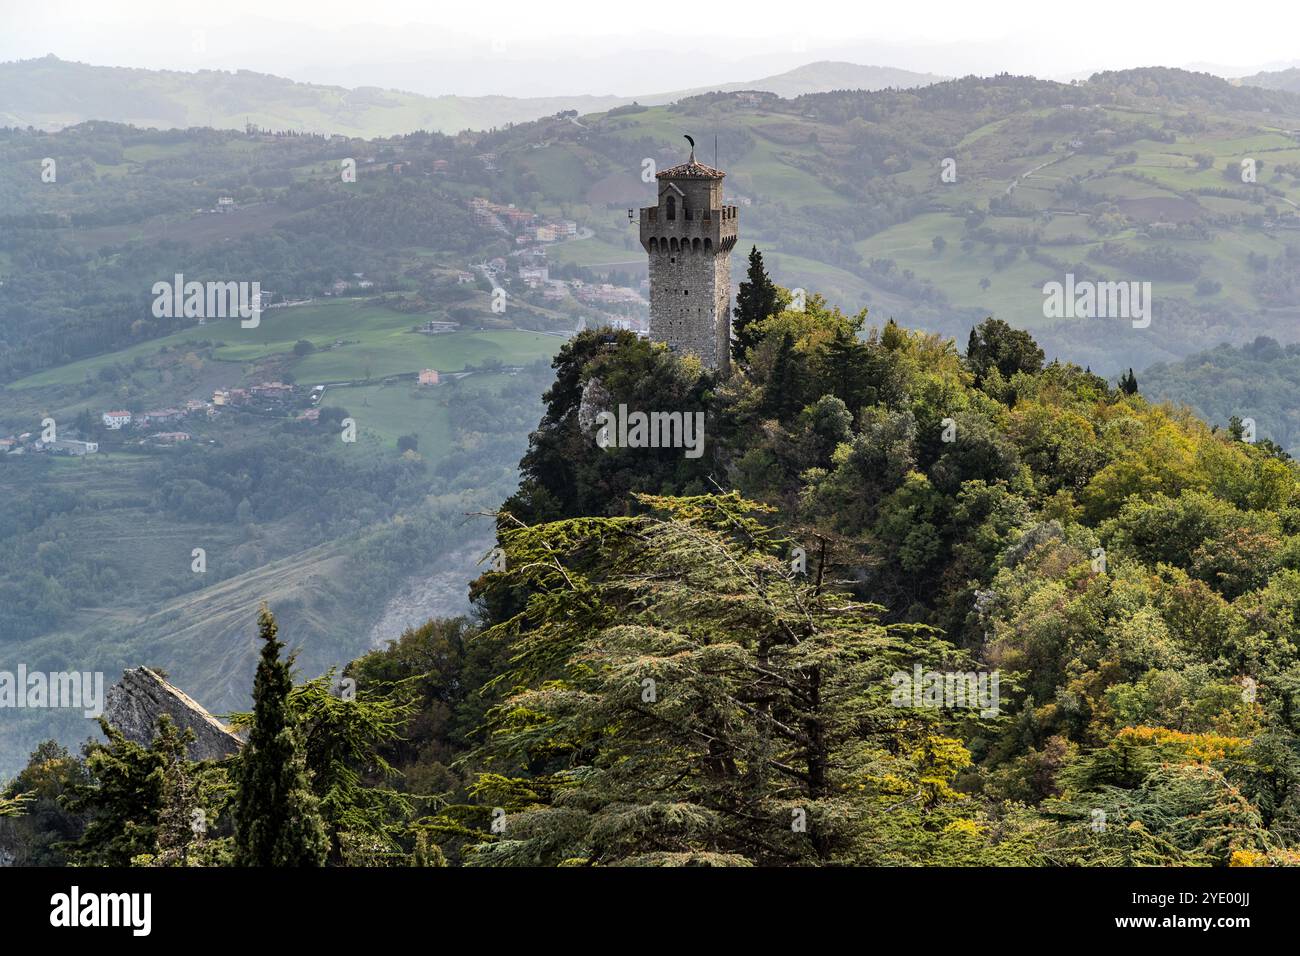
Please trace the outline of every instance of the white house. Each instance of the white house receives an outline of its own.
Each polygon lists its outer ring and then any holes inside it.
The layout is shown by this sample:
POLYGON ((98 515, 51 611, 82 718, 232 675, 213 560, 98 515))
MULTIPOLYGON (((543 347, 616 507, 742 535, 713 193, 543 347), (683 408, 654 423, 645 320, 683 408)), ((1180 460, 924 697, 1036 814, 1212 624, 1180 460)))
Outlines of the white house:
POLYGON ((119 411, 106 411, 102 416, 103 424, 111 430, 118 430, 132 422, 132 416, 129 411, 121 410, 119 411))
POLYGON ((546 283, 549 279, 549 270, 547 266, 543 265, 541 266, 521 266, 518 271, 520 277, 525 283, 531 287, 537 285, 546 283))

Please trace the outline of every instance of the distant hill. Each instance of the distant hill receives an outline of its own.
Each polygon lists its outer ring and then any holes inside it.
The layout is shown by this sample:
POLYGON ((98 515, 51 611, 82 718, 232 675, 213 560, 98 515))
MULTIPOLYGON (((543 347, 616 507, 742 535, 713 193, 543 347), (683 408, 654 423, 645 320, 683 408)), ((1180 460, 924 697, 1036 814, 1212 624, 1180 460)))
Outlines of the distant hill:
POLYGON ((1291 68, 1283 70, 1257 73, 1253 75, 1240 78, 1237 82, 1243 85, 1253 86, 1290 92, 1300 92, 1300 68, 1291 68))
MULTIPOLYGON (((422 129, 453 134, 467 129, 482 130, 538 119, 561 111, 598 112, 634 102, 659 105, 718 87, 676 91, 657 91, 635 96, 580 95, 526 98, 503 96, 430 96, 373 87, 349 88, 305 83, 253 71, 159 71, 85 64, 48 57, 0 64, 0 125, 59 129, 89 120, 106 120, 144 127, 185 128, 200 126, 241 129, 249 122, 259 128, 340 134, 370 138, 398 135, 422 129)), ((786 97, 838 89, 910 88, 934 82, 940 77, 884 67, 821 62, 757 80, 725 84, 723 90, 764 90, 786 97)))
MULTIPOLYGON (((785 98, 837 90, 879 90, 891 88, 905 89, 928 85, 947 79, 942 76, 887 67, 869 66, 845 62, 821 61, 802 66, 789 71, 752 81, 702 87, 688 92, 700 93, 713 91, 726 92, 749 90, 771 92, 785 98)), ((641 97, 640 102, 652 103, 663 101, 661 97, 641 97)), ((683 93, 669 94, 672 99, 679 98, 683 93)))
MULTIPOLYGON (((1033 331, 1045 348, 1108 375, 1186 356, 1224 341, 1242 343, 1262 333, 1290 343, 1299 322, 1300 258, 1287 251, 1300 242, 1300 133, 1300 97, 1177 69, 1150 68, 1103 72, 1073 86, 1016 76, 968 77, 908 90, 816 93, 794 100, 720 93, 687 98, 670 107, 626 108, 583 120, 582 129, 541 121, 502 132, 492 145, 505 182, 525 182, 545 197, 609 208, 611 223, 644 196, 638 157, 670 163, 680 156, 681 132, 717 134, 726 190, 742 204, 742 245, 763 248, 778 282, 817 291, 850 308, 867 303, 874 315, 964 338, 973 324, 989 314, 1033 331), (1058 319, 1045 314, 1043 287, 1066 277, 1151 282, 1154 320, 1140 329, 1128 321, 1058 319), (1241 178, 1244 158, 1255 160, 1256 181, 1241 178), (940 177, 950 158, 954 180, 940 177)), ((625 252, 606 261, 636 258, 625 252)))
POLYGON ((1300 392, 1300 344, 1283 345, 1269 336, 1260 336, 1237 348, 1226 344, 1190 356, 1177 363, 1160 363, 1138 374, 1140 391, 1151 400, 1166 400, 1186 405, 1211 424, 1226 425, 1232 417, 1252 419, 1256 423, 1258 439, 1270 438, 1293 454, 1300 450, 1300 409, 1294 397, 1300 392))
POLYGON ((477 97, 446 96, 434 97, 377 88, 352 89, 302 83, 251 71, 158 71, 74 63, 51 57, 0 64, 0 125, 59 129, 92 119, 126 123, 142 127, 179 128, 202 126, 239 129, 249 122, 260 128, 340 134, 370 138, 398 135, 421 129, 453 133, 465 129, 485 129, 533 119, 571 108, 586 112, 606 109, 628 102, 628 98, 600 96, 547 97, 527 99, 499 96, 477 97))

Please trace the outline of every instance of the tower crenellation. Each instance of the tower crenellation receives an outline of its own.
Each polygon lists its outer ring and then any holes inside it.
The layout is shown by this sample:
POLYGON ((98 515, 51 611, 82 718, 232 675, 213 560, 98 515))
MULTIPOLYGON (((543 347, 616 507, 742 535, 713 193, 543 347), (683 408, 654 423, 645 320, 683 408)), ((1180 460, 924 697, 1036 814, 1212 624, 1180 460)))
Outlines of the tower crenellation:
POLYGON ((730 301, 730 255, 737 238, 737 209, 723 203, 722 188, 723 172, 696 161, 693 147, 687 162, 656 173, 658 192, 656 205, 640 209, 640 241, 649 258, 650 308, 650 340, 667 343, 672 350, 697 355, 706 367, 726 372, 729 366, 731 322, 730 301))

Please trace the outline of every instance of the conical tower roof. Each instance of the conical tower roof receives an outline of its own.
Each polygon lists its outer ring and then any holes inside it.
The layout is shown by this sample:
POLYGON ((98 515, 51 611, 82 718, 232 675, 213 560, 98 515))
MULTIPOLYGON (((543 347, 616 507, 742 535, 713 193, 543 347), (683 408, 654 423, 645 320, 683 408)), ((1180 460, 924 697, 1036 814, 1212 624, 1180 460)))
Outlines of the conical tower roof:
POLYGON ((722 179, 726 174, 719 170, 696 161, 693 147, 687 162, 656 173, 656 179, 722 179))

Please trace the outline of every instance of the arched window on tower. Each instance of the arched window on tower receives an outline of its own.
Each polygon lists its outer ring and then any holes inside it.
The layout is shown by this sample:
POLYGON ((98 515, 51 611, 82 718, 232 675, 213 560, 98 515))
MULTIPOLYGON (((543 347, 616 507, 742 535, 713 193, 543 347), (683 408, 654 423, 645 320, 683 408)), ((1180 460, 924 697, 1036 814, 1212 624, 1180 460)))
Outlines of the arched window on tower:
POLYGON ((668 220, 675 220, 676 216, 676 197, 672 195, 668 195, 666 202, 666 215, 668 220))

